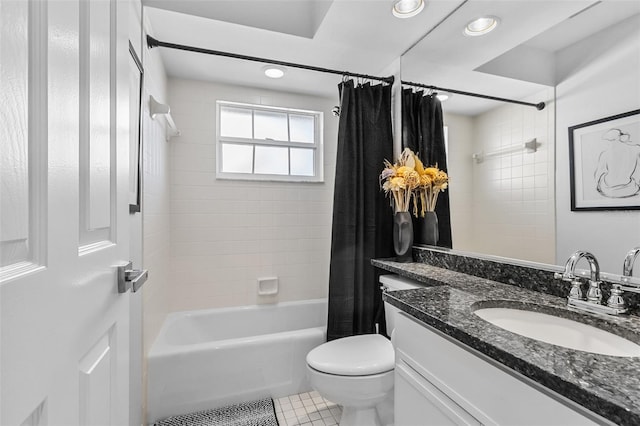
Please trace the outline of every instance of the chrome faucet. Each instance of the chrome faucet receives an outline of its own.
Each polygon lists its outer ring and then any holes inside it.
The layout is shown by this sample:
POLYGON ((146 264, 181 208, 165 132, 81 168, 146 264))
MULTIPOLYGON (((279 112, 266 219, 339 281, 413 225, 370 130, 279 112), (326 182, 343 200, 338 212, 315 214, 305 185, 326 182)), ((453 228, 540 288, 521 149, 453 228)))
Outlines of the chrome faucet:
POLYGON ((575 269, 577 264, 580 259, 585 258, 588 262, 590 267, 591 281, 599 281, 600 277, 599 276, 600 272, 599 267, 597 260, 594 255, 589 252, 583 251, 575 251, 567 261, 565 266, 565 270, 561 277, 556 276, 557 278, 561 278, 567 280, 566 278, 573 279, 575 278, 575 269))
POLYGON ((628 252, 624 260, 623 267, 623 273, 622 282, 628 282, 630 277, 632 277, 633 273, 633 267, 636 259, 640 253, 640 247, 635 247, 628 252))
POLYGON ((615 315, 627 312, 627 308, 622 296, 622 288, 618 285, 614 285, 611 292, 611 296, 608 300, 606 306, 601 304, 602 298, 600 275, 600 270, 598 262, 594 255, 585 251, 577 251, 570 256, 566 263, 564 273, 555 273, 555 278, 571 282, 572 286, 568 299, 568 306, 587 311, 598 313, 603 313, 615 315), (575 269, 579 260, 585 258, 589 264, 590 272, 589 286, 586 296, 584 300, 581 286, 582 282, 580 278, 575 275, 575 269))
POLYGON ((626 313, 626 304, 623 297, 624 291, 636 293, 640 293, 640 286, 636 283, 632 283, 631 279, 633 274, 633 267, 636 260, 640 253, 640 247, 635 247, 628 252, 623 263, 623 273, 619 280, 620 284, 612 284, 611 295, 607 302, 607 306, 615 308, 624 308, 626 313))
POLYGON ((585 251, 577 251, 566 261, 564 273, 556 273, 555 278, 564 280, 572 283, 572 288, 569 296, 569 300, 583 300, 583 295, 581 287, 582 283, 579 277, 575 276, 575 271, 578 261, 584 258, 588 261, 590 269, 590 285, 587 294, 587 301, 594 303, 600 303, 602 296, 600 288, 600 269, 597 260, 593 254, 585 251))
POLYGON ((633 267, 636 259, 640 253, 640 247, 635 247, 628 252, 624 260, 623 267, 623 274, 620 278, 620 284, 614 284, 612 287, 612 295, 609 300, 613 299, 615 297, 622 299, 622 295, 624 291, 627 291, 635 293, 640 293, 640 286, 631 282, 631 280, 633 273, 633 267))

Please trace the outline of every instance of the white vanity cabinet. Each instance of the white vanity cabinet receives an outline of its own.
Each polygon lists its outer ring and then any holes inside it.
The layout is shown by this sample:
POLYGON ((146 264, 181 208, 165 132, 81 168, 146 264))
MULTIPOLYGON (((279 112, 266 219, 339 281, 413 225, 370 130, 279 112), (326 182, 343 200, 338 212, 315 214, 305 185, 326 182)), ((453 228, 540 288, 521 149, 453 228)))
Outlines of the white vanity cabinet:
POLYGON ((395 386, 395 426, 460 425, 572 425, 614 424, 555 393, 552 398, 552 391, 542 391, 540 386, 521 376, 507 372, 471 349, 403 313, 398 315, 394 336, 396 351, 395 386))

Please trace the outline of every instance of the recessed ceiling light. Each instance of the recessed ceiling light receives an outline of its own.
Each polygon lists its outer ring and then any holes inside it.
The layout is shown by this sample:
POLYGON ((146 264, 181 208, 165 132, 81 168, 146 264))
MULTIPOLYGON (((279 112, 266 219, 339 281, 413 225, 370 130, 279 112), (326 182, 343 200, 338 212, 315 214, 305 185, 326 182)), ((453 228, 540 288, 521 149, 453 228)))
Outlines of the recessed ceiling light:
POLYGON ((415 16, 421 12, 424 8, 424 0, 396 0, 393 6, 392 10, 393 16, 400 18, 409 18, 415 16))
POLYGON ((269 66, 264 67, 263 70, 266 76, 270 78, 276 79, 281 78, 283 77, 285 73, 285 69, 280 67, 274 66, 269 65, 269 66))
POLYGON ((470 36, 478 36, 486 34, 495 29, 498 25, 500 21, 498 17, 492 16, 485 16, 476 19, 472 21, 467 24, 464 30, 464 34, 470 36))

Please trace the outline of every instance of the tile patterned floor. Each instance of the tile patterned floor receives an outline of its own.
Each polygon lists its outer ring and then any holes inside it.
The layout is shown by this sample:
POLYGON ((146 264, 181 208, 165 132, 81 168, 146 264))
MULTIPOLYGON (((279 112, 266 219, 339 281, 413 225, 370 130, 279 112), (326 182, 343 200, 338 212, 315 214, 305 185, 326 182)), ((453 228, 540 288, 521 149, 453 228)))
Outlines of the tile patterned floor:
POLYGON ((338 425, 342 414, 342 407, 325 399, 315 391, 274 399, 276 415, 280 426, 329 426, 338 425))

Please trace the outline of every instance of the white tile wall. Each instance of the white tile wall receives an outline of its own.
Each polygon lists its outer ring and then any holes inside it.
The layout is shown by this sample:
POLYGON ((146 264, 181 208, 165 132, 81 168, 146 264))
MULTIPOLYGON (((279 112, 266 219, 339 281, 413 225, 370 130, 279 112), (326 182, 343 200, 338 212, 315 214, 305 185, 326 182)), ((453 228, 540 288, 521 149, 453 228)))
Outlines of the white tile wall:
MULTIPOLYGON (((486 245, 488 253, 497 255, 546 263, 555 263, 555 229, 554 162, 555 148, 554 139, 553 104, 549 103, 542 112, 530 107, 508 104, 474 118, 474 151, 488 151, 519 144, 536 137, 540 145, 536 153, 517 152, 487 159, 479 164, 474 164, 473 212, 477 216, 473 226, 474 238, 477 243, 486 245)), ((531 98, 536 99, 553 99, 552 91, 544 91, 531 98)))
POLYGON ((171 310, 186 310, 326 297, 328 293, 328 280, 335 159, 338 121, 330 112, 337 99, 325 99, 250 88, 176 79, 169 80, 169 99, 173 118, 183 134, 171 140, 171 270, 172 294, 171 310), (325 183, 292 183, 215 180, 216 100, 222 100, 324 111, 325 183), (280 278, 278 296, 257 296, 257 277, 276 276, 280 278))
MULTIPOLYGON (((554 160, 555 151, 554 136, 554 105, 549 103, 542 112, 530 107, 507 104, 472 118, 449 117, 456 127, 450 126, 450 173, 455 191, 460 191, 465 196, 452 195, 452 208, 467 206, 466 215, 457 210, 452 217, 452 224, 455 248, 545 263, 555 263, 555 223, 554 160), (468 149, 453 148, 457 142, 464 144, 464 138, 469 138, 467 147, 472 147, 471 152, 487 152, 525 142, 535 137, 540 144, 537 153, 516 152, 489 158, 478 164, 472 161, 468 149)), ((553 99, 553 92, 546 90, 531 97, 537 102, 541 99, 553 99)))

